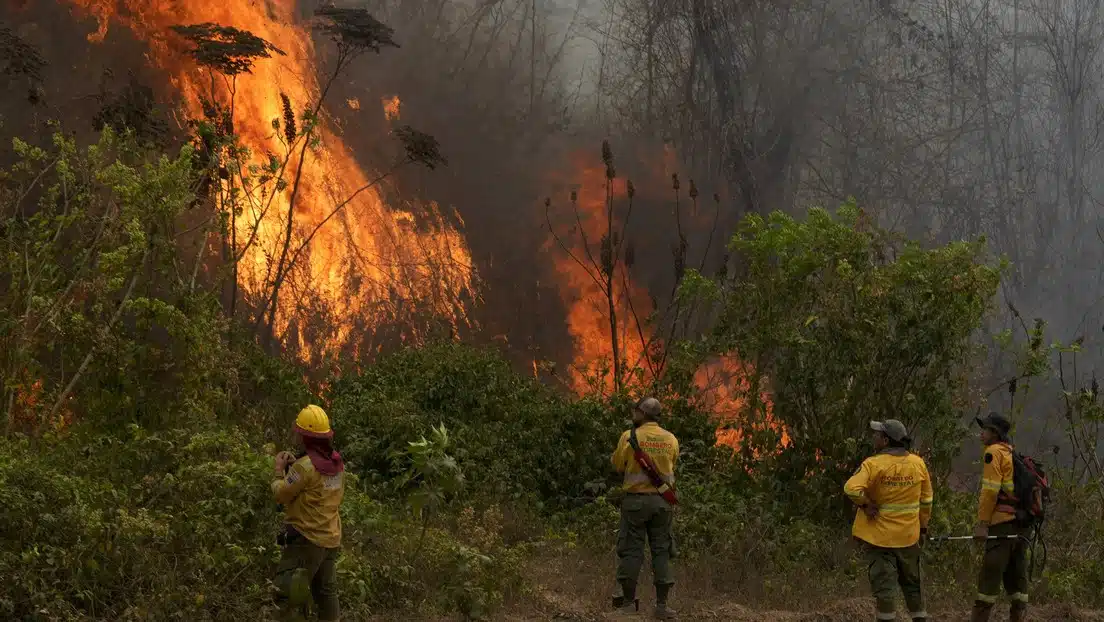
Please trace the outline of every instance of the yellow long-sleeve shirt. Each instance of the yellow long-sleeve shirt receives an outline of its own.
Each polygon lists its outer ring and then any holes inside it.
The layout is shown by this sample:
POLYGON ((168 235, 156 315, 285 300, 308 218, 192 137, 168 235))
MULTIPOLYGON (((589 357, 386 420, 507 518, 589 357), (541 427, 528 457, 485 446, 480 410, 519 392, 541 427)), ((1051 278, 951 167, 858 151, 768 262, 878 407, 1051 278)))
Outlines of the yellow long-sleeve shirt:
MULTIPOLYGON (((662 478, 669 484, 673 484, 675 479, 674 472, 679 450, 678 440, 673 434, 652 421, 639 426, 636 430, 638 442, 644 452, 650 456, 662 478)), ((624 473, 623 490, 632 493, 658 493, 657 488, 652 484, 647 475, 635 460, 629 440, 630 432, 626 430, 621 437, 615 450, 611 457, 611 463, 618 473, 624 473)))
POLYGON ((998 511, 998 496, 1003 492, 1009 495, 1014 495, 1012 445, 1005 443, 997 443, 986 447, 983 463, 983 470, 979 497, 978 520, 994 525, 1008 522, 1015 519, 1015 515, 1010 513, 998 511))
POLYGON ((322 548, 336 548, 340 546, 342 533, 340 514, 340 505, 343 498, 344 472, 326 476, 316 471, 309 457, 305 456, 296 461, 288 470, 286 477, 272 480, 271 488, 276 501, 284 506, 286 523, 291 525, 310 542, 322 548))
POLYGON ((857 472, 844 484, 844 492, 856 505, 862 506, 872 502, 880 508, 872 520, 862 511, 858 511, 853 526, 853 536, 875 546, 887 548, 905 548, 918 543, 921 528, 926 528, 930 519, 933 500, 933 491, 930 477, 923 459, 902 449, 887 449, 865 460, 857 472))

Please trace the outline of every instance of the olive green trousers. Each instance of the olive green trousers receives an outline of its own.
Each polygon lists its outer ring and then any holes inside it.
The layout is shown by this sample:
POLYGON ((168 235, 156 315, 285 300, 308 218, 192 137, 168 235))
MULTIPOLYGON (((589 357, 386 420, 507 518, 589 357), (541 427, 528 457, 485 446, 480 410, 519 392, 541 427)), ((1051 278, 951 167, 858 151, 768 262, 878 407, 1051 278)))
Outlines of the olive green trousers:
POLYGON ((928 617, 925 608, 922 588, 921 551, 918 545, 902 548, 883 548, 864 543, 868 564, 868 573, 872 592, 876 600, 877 608, 877 620, 896 620, 896 596, 898 586, 903 594, 912 619, 924 619, 928 617))
POLYGON ((1027 608, 1029 590, 1027 554, 1029 541, 1022 537, 1026 530, 1013 522, 992 525, 989 529, 989 536, 1021 536, 1020 538, 991 540, 986 542, 978 583, 977 602, 993 605, 997 602, 1002 584, 1014 607, 1027 608))
POLYGON ((282 556, 277 568, 275 582, 277 593, 276 599, 287 619, 304 612, 309 600, 313 599, 320 621, 334 622, 340 619, 340 610, 336 587, 336 562, 340 550, 321 548, 300 536, 284 546, 282 556))
POLYGON ((664 587, 664 595, 674 581, 670 560, 672 556, 672 507, 659 495, 637 495, 629 494, 621 501, 621 518, 618 536, 617 551, 618 559, 617 580, 624 590, 626 598, 631 599, 635 594, 635 589, 644 558, 644 549, 646 541, 650 549, 654 584, 658 587, 664 587))

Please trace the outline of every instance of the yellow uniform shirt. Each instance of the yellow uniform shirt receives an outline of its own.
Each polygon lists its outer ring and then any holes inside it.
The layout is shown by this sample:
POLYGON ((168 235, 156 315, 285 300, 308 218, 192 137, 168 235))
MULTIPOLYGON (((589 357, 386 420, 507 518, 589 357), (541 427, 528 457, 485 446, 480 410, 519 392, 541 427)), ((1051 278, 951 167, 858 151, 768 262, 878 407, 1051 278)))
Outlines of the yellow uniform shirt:
MULTIPOLYGON (((647 422, 636 429, 637 439, 643 451, 650 456, 662 478, 669 484, 674 485, 674 472, 679 450, 678 440, 673 434, 653 422, 647 422)), ((629 441, 630 431, 624 431, 611 458, 612 466, 620 473, 624 474, 623 488, 627 493, 659 493, 633 456, 633 451, 629 441)))
POLYGON ((844 484, 844 492, 859 506, 872 502, 880 508, 877 514, 872 520, 861 510, 857 512, 853 527, 853 536, 874 546, 886 548, 905 548, 918 543, 921 528, 926 528, 930 518, 933 499, 933 490, 929 474, 923 459, 902 449, 887 449, 865 460, 857 472, 844 484))
POLYGON ((284 506, 286 523, 291 525, 309 541, 322 548, 336 548, 340 546, 342 533, 339 507, 343 497, 344 472, 325 476, 315 470, 309 456, 303 456, 288 469, 287 477, 273 480, 271 486, 276 502, 284 506))
POLYGON ((1012 446, 1005 443, 997 443, 986 447, 983 463, 983 471, 979 499, 978 520, 994 525, 1008 522, 1015 519, 1014 514, 997 511, 998 501, 998 495, 1002 492, 1008 495, 1014 495, 1012 446))

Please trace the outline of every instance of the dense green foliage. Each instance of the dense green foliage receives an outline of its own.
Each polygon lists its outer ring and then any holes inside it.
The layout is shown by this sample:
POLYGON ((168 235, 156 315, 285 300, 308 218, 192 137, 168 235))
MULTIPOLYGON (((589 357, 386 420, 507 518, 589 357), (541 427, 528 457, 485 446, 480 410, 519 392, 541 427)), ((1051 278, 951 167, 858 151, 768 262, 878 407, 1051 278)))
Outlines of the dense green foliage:
MULTIPOLYGON (((269 580, 280 551, 274 540, 280 519, 266 486, 273 459, 249 444, 241 429, 145 431, 133 425, 125 434, 113 435, 75 430, 64 440, 7 439, 0 450, 0 500, 4 507, 0 535, 0 575, 5 581, 0 597, 0 614, 6 619, 109 619, 142 620, 170 619, 179 612, 193 619, 256 619, 270 604, 269 580)), ((507 548, 494 534, 493 514, 484 514, 482 528, 471 520, 454 534, 437 529, 424 533, 360 491, 351 477, 342 512, 346 539, 337 571, 348 614, 355 619, 378 609, 432 608, 477 613, 496 603, 515 585, 520 550, 507 548)))
POLYGON ((811 210, 807 219, 800 221, 780 213, 748 216, 729 245, 743 267, 737 279, 714 286, 691 280, 692 294, 718 300, 719 319, 712 334, 698 346, 708 354, 734 352, 751 365, 752 377, 745 395, 750 406, 746 417, 761 433, 749 435, 741 450, 745 459, 774 455, 780 436, 765 423, 769 415, 788 432, 791 444, 770 460, 769 471, 775 494, 795 499, 795 513, 825 517, 828 500, 836 500, 840 480, 851 473, 865 454, 870 419, 896 418, 907 424, 933 469, 945 474, 961 444, 964 397, 975 350, 969 339, 980 326, 999 281, 998 269, 986 263, 983 243, 961 243, 930 249, 896 241, 887 233, 867 223, 855 205, 845 205, 835 216, 822 209, 811 210), (762 387, 769 389, 771 405, 757 398, 762 387))
POLYGON ((230 325, 224 320, 217 297, 196 283, 200 267, 195 251, 182 247, 185 222, 196 217, 191 149, 185 146, 173 157, 146 153, 130 135, 119 135, 107 129, 97 144, 81 149, 59 132, 49 150, 15 141, 16 164, 0 174, 0 281, 6 294, 0 298, 0 349, 3 353, 3 406, 8 430, 34 431, 75 419, 114 428, 125 424, 166 425, 181 419, 210 421, 229 412, 266 409, 271 378, 237 376, 248 358, 258 372, 268 366, 250 344, 230 346, 230 325))
POLYGON ((497 353, 446 343, 386 356, 359 375, 336 383, 330 395, 333 416, 342 424, 344 449, 368 482, 387 483, 404 468, 392 458, 410 440, 429 433, 431 426, 441 423, 448 428, 472 490, 503 499, 564 507, 582 499, 595 497, 596 485, 605 481, 608 470, 608 442, 600 444, 601 439, 616 438, 628 416, 623 404, 621 413, 596 400, 569 401, 531 379, 518 375, 497 353))

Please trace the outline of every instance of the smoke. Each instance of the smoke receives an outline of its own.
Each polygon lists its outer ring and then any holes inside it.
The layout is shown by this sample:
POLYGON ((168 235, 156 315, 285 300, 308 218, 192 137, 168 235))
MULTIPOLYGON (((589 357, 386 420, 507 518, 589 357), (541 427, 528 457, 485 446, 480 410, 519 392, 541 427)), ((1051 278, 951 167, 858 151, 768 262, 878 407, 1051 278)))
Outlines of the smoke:
POLYGON ((0 120, 4 133, 33 141, 47 137, 51 131, 46 124, 51 120, 61 120, 65 130, 86 140, 104 122, 126 120, 147 140, 166 141, 172 132, 171 118, 165 113, 172 108, 177 96, 166 84, 163 74, 144 61, 146 46, 123 28, 115 31, 101 44, 91 44, 86 37, 96 30, 94 21, 73 19, 65 7, 52 2, 0 3, 0 24, 37 52, 45 63, 36 79, 30 80, 23 76, 8 76, 8 84, 3 85, 10 95, 0 100, 0 120))
MULTIPOLYGON (((358 154, 372 154, 374 139, 387 125, 376 112, 395 95, 401 99, 401 118, 437 137, 451 164, 441 172, 410 171, 401 176, 400 191, 456 207, 464 219, 466 236, 485 284, 483 309, 479 314, 484 337, 505 340, 520 363, 541 359, 569 362, 575 353, 565 322, 567 310, 553 251, 547 248, 549 233, 544 204, 547 197, 559 213, 569 209, 570 189, 579 184, 589 162, 597 162, 604 133, 593 131, 582 107, 577 82, 588 59, 580 56, 580 34, 585 31, 587 15, 568 3, 537 4, 527 1, 495 3, 449 3, 419 6, 386 2, 368 3, 381 19, 394 27, 402 47, 384 59, 367 58, 355 70, 353 79, 339 86, 338 100, 358 102, 334 111, 358 154)), ((663 178, 669 179, 663 144, 616 137, 613 141, 619 165, 619 183, 630 177, 642 189, 630 227, 641 258, 637 273, 646 287, 670 283, 670 252, 672 220, 663 178)))

